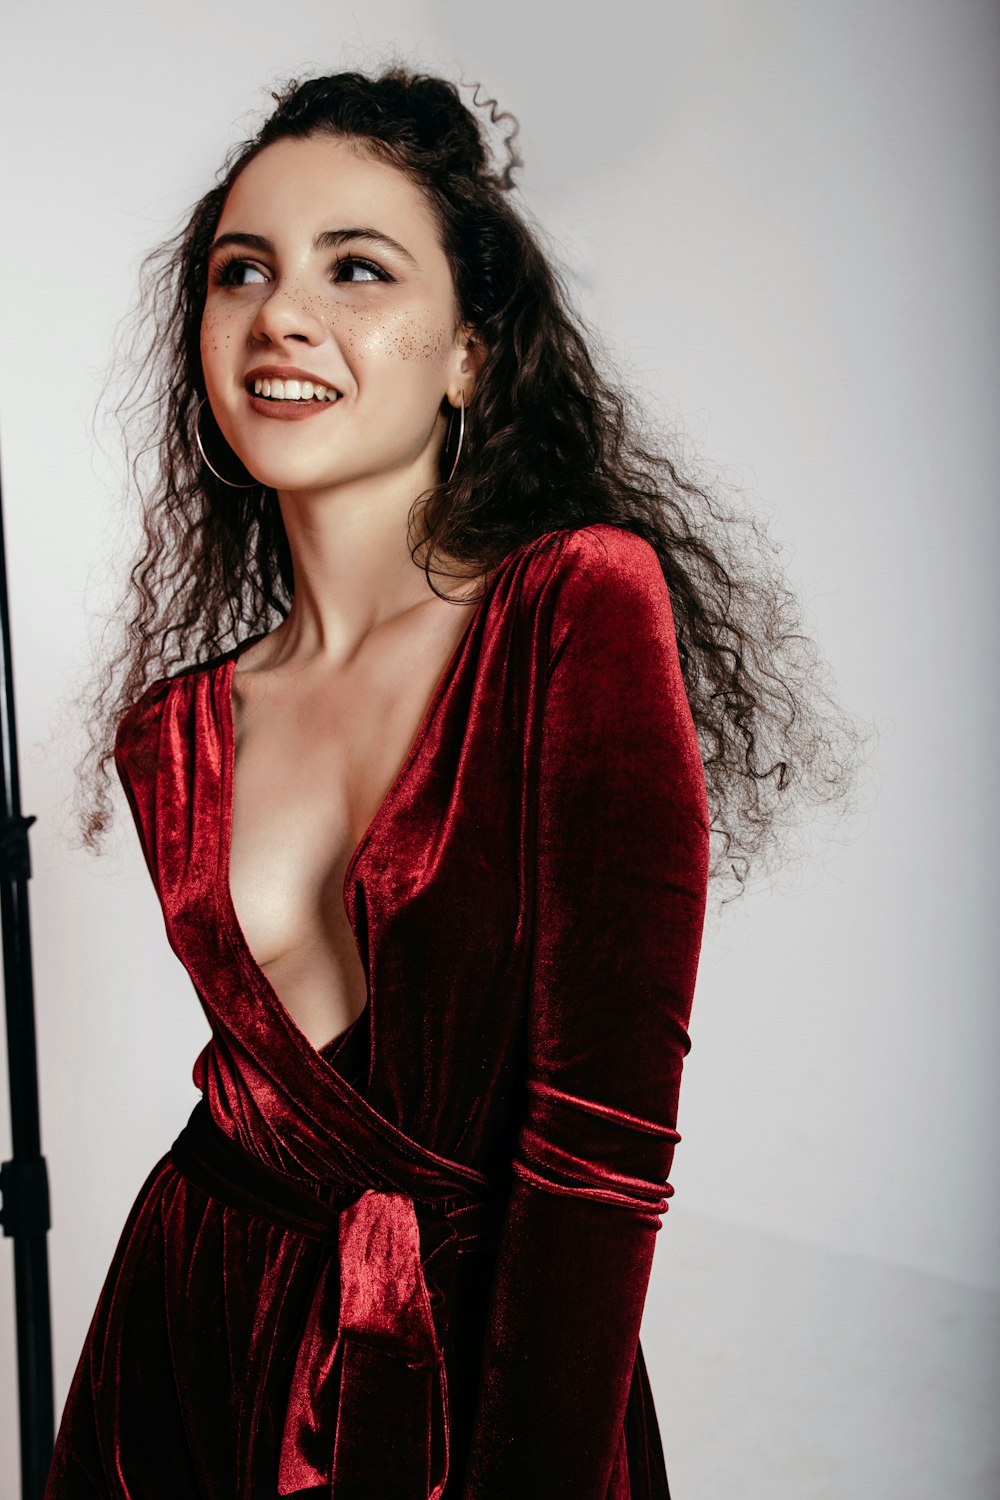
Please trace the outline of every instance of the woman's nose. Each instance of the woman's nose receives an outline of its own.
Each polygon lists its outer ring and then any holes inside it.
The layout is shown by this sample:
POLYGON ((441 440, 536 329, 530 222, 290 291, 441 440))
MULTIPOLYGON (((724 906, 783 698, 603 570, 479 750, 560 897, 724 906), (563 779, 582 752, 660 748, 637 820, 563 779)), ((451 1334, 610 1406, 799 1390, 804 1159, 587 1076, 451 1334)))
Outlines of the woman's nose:
POLYGON ((255 339, 275 341, 290 337, 303 338, 310 342, 318 341, 324 334, 324 326, 320 318, 310 309, 305 292, 300 288, 276 286, 260 304, 250 332, 255 339))

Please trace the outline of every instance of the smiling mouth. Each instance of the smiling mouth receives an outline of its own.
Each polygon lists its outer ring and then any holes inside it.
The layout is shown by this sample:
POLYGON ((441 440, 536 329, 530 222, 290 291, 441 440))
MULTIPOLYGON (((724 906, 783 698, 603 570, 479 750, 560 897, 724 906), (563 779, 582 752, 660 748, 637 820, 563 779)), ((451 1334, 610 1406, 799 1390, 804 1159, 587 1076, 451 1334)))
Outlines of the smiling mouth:
POLYGON ((247 393, 251 411, 262 417, 285 422, 292 422, 310 419, 332 411, 340 402, 340 394, 331 390, 328 396, 293 397, 268 395, 249 389, 247 393))
POLYGON ((282 380, 277 378, 257 378, 248 389, 249 394, 263 400, 285 403, 311 403, 333 404, 341 398, 341 393, 334 388, 310 381, 293 379, 282 380))

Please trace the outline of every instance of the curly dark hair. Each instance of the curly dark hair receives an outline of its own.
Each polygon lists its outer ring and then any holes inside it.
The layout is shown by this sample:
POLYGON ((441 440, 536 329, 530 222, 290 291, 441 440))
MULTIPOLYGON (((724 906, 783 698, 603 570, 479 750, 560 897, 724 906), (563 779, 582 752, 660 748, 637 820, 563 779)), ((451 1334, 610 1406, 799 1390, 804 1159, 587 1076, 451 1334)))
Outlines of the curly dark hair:
POLYGON ((702 753, 712 824, 712 877, 735 877, 741 891, 751 863, 783 850, 780 832, 794 808, 847 803, 858 769, 859 729, 828 689, 829 668, 800 622, 800 609, 761 520, 682 470, 673 443, 648 417, 620 381, 602 374, 595 354, 602 342, 571 308, 565 280, 525 208, 514 206, 518 121, 475 91, 469 108, 454 83, 393 61, 374 77, 355 71, 288 82, 271 96, 277 106, 251 139, 231 149, 216 179, 181 229, 142 260, 140 300, 130 342, 116 348, 139 373, 117 410, 131 477, 142 499, 142 541, 123 604, 112 616, 122 635, 86 717, 92 741, 77 770, 83 844, 96 853, 112 815, 108 791, 116 722, 152 679, 225 652, 247 635, 267 632, 289 613, 293 564, 275 492, 261 485, 239 492, 222 485, 203 463, 195 441, 195 418, 206 391, 199 350, 208 254, 227 194, 245 165, 274 141, 326 134, 351 140, 364 152, 405 172, 427 194, 454 279, 459 313, 485 346, 457 474, 417 497, 427 575, 437 551, 481 574, 492 570, 513 548, 554 529, 607 522, 638 533, 656 549, 668 585, 685 685, 702 753))

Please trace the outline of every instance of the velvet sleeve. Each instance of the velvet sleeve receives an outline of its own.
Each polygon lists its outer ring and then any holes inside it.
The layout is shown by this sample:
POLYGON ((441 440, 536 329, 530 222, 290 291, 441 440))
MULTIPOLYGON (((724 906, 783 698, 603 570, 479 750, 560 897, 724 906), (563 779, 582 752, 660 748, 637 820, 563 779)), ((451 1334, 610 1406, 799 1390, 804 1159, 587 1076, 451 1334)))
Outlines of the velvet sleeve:
POLYGON ((159 709, 168 683, 167 679, 156 679, 123 715, 117 726, 114 748, 114 759, 117 773, 131 811, 144 859, 155 886, 157 882, 157 865, 155 804, 159 737, 159 709))
POLYGON ((526 1101, 512 1164, 512 1182, 495 1274, 464 1500, 605 1500, 621 1435, 657 1232, 673 1189, 667 1181, 676 1141, 677 1105, 706 904, 709 820, 702 765, 681 672, 667 587, 655 550, 636 534, 604 528, 571 532, 543 584, 538 607, 548 622, 548 649, 537 739, 534 805, 535 878, 526 1101))

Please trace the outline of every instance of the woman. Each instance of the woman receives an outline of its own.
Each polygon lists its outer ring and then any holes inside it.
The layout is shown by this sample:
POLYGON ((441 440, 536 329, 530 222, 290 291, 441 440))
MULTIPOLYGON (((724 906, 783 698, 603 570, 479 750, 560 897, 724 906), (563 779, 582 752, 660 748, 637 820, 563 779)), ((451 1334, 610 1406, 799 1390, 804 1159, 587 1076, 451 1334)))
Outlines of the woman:
MULTIPOLYGON (((151 410, 157 463, 119 696, 109 711, 115 758, 173 947, 191 975, 213 1031, 193 1074, 202 1099, 140 1191, 124 1229, 65 1405, 46 1497, 139 1496, 533 1497, 668 1497, 664 1460, 638 1333, 677 1132, 677 1105, 710 873, 746 869, 791 789, 846 786, 778 584, 722 561, 733 536, 706 494, 634 436, 622 397, 599 374, 536 237, 508 200, 517 155, 494 171, 483 127, 451 84, 399 68, 292 83, 162 255, 150 358, 160 381, 151 410)), ((85 829, 92 844, 107 821, 100 798, 85 829)))

